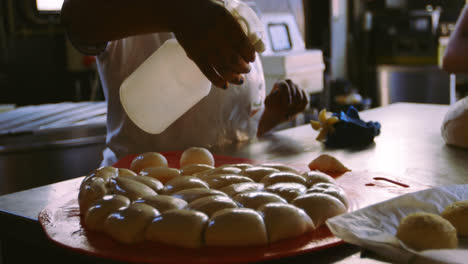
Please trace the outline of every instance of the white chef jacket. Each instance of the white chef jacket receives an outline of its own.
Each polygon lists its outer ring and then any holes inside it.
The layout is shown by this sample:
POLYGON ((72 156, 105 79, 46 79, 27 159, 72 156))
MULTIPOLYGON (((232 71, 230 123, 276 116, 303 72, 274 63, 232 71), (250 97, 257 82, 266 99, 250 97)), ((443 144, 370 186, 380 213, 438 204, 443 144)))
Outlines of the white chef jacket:
POLYGON ((120 40, 109 42, 102 52, 97 57, 97 64, 105 97, 108 103, 106 148, 103 152, 102 166, 110 165, 128 154, 136 154, 151 151, 161 152, 183 150, 191 146, 208 147, 249 140, 255 138, 260 118, 264 108, 265 86, 263 71, 259 57, 252 64, 252 69, 250 73, 245 75, 244 85, 239 86, 230 84, 228 89, 224 90, 213 86, 209 94, 160 134, 154 135, 146 133, 137 127, 128 117, 122 107, 119 96, 119 89, 122 82, 147 58, 168 39, 174 37, 169 32, 130 37, 120 40))

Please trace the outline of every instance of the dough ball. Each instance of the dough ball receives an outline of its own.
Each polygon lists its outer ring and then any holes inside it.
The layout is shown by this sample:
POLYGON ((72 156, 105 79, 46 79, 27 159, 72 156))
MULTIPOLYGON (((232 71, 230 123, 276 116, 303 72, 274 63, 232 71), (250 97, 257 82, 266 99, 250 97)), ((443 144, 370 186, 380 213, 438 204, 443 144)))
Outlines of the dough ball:
POLYGON ((207 171, 210 171, 214 169, 214 167, 210 165, 204 164, 190 164, 186 166, 181 168, 181 175, 187 176, 191 176, 195 174, 207 171))
POLYGON ((187 205, 187 209, 189 209, 203 212, 204 213, 211 217, 214 213, 220 210, 228 208, 236 208, 238 207, 237 203, 232 200, 231 198, 224 196, 209 196, 207 197, 200 198, 198 199, 193 201, 187 205))
POLYGON ((136 203, 109 215, 104 224, 104 231, 114 239, 122 243, 127 243, 127 244, 139 242, 144 240, 145 231, 147 227, 159 213, 156 209, 146 204, 140 203, 136 203))
POLYGON ((269 238, 269 242, 275 242, 284 239, 296 237, 314 229, 315 228, 313 223, 309 216, 301 209, 289 204, 277 203, 269 203, 258 208, 258 211, 263 214, 267 232, 269 238))
POLYGON ((149 196, 143 197, 135 201, 134 203, 142 203, 147 204, 158 210, 161 213, 165 212, 169 210, 177 209, 181 209, 185 207, 187 204, 187 202, 181 199, 175 197, 164 195, 156 195, 154 196, 149 196))
POLYGON ((306 180, 307 183, 306 184, 307 187, 310 187, 318 183, 330 183, 335 184, 336 182, 332 177, 324 173, 317 171, 310 171, 302 174, 302 175, 306 180))
POLYGON ((190 188, 192 189, 187 189, 179 191, 173 194, 172 196, 177 198, 182 199, 189 203, 200 198, 206 197, 209 196, 223 196, 227 197, 225 193, 217 190, 202 188, 190 188))
POLYGON ((299 171, 292 167, 281 163, 263 163, 265 164, 261 164, 260 166, 273 168, 283 172, 289 172, 297 174, 300 174, 299 171))
POLYGON ((306 188, 304 185, 297 183, 277 183, 272 185, 271 185, 266 188, 266 191, 276 194, 283 198, 288 202, 292 201, 292 200, 306 192, 306 188))
POLYGON ((191 210, 186 210, 174 210, 168 211, 155 218, 146 230, 145 238, 150 241, 188 248, 199 248, 203 246, 203 234, 209 218, 204 213, 191 210))
POLYGON ((110 180, 110 187, 109 189, 112 194, 117 194, 122 195, 128 197, 132 201, 145 196, 158 195, 153 189, 142 183, 131 178, 125 177, 118 177, 110 180))
POLYGON ((243 171, 242 174, 243 175, 252 179, 253 181, 258 182, 264 177, 274 172, 278 172, 280 171, 274 168, 257 166, 253 166, 253 167, 248 168, 243 171))
POLYGON ((131 170, 138 174, 143 169, 153 167, 168 167, 168 163, 166 158, 161 154, 156 152, 148 152, 139 155, 132 160, 130 167, 131 170))
POLYGON ((334 184, 326 183, 320 183, 307 190, 306 193, 322 193, 330 195, 338 199, 348 208, 349 204, 346 194, 342 188, 334 184))
POLYGON ((342 164, 339 160, 332 156, 325 154, 323 154, 318 157, 310 162, 308 166, 312 172, 313 171, 315 170, 329 174, 335 175, 340 175, 349 171, 351 170, 342 164))
POLYGON ((249 182, 253 182, 250 178, 243 176, 238 175, 222 174, 214 174, 207 176, 203 177, 203 180, 213 189, 220 189, 229 185, 237 183, 249 182))
POLYGON ((216 165, 215 164, 214 158, 210 151, 204 148, 194 147, 192 147, 187 149, 182 153, 179 163, 180 161, 180 168, 182 168, 188 165, 193 164, 204 164, 212 166, 216 165))
POLYGON ((78 196, 78 200, 80 208, 80 212, 84 215, 87 210, 92 203, 106 195, 108 192, 107 188, 107 184, 103 178, 98 177, 94 177, 89 179, 86 184, 81 187, 78 196))
POLYGON ((220 189, 220 191, 226 194, 230 197, 233 197, 240 193, 258 191, 262 191, 264 188, 264 184, 260 183, 252 182, 243 182, 241 183, 237 183, 226 186, 220 189))
POLYGON ((209 185, 205 182, 201 180, 198 178, 191 176, 181 176, 173 179, 167 182, 162 192, 164 194, 170 195, 177 192, 185 189, 198 188, 209 188, 209 185))
POLYGON ((164 187, 164 186, 160 181, 155 179, 151 177, 139 175, 134 174, 136 175, 120 175, 119 178, 127 178, 141 183, 144 184, 152 189, 156 192, 161 192, 164 187))
POLYGON ((279 196, 279 195, 267 192, 244 192, 246 193, 241 193, 233 197, 233 201, 234 200, 244 207, 249 208, 256 210, 259 207, 265 204, 270 203, 276 202, 279 203, 287 203, 287 201, 279 196))
POLYGON ((324 224, 327 219, 346 212, 347 210, 345 206, 341 201, 334 197, 326 194, 320 193, 308 193, 310 194, 305 194, 298 197, 293 200, 292 204, 304 210, 309 216, 312 220, 316 227, 318 227, 323 224, 324 224))
POLYGON ((441 215, 442 215, 442 217, 448 220, 456 229, 459 236, 468 236, 468 201, 464 200, 466 201, 458 201, 452 204, 445 208, 441 215))
POLYGON ((160 182, 164 184, 171 180, 172 179, 181 175, 180 171, 178 169, 165 167, 153 167, 149 168, 146 168, 140 171, 139 175, 150 177, 160 181, 160 182))
POLYGON ((300 175, 290 172, 285 172, 279 171, 281 172, 275 172, 268 175, 262 178, 260 182, 265 184, 266 187, 275 184, 275 183, 288 182, 288 183, 293 182, 301 184, 305 186, 306 184, 306 179, 300 175))
POLYGON ((468 148, 468 97, 465 97, 457 102, 451 106, 446 114, 442 123, 441 129, 441 133, 444 140, 446 144, 452 145, 465 148, 468 148))
POLYGON ((441 249, 444 248, 458 248, 458 241, 455 227, 450 224, 450 222, 438 215, 424 212, 419 212, 408 215, 402 219, 397 230, 396 236, 407 246, 415 250, 441 249))
POLYGON ((257 211, 246 208, 233 208, 229 209, 224 209, 217 212, 210 219, 205 232, 205 242, 207 246, 240 246, 263 245, 268 243, 266 228, 262 216, 257 211))
POLYGON ((107 195, 94 202, 87 211, 84 218, 84 222, 87 229, 96 231, 100 231, 104 230, 104 224, 107 217, 112 213, 122 208, 128 207, 130 205, 130 201, 127 197, 120 195, 107 195))

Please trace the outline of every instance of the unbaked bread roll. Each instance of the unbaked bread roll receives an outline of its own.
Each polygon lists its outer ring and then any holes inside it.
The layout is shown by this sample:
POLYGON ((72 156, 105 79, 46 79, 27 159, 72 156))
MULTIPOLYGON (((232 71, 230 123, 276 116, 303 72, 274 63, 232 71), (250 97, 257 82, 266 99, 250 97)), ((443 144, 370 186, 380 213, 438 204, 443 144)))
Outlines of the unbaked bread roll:
POLYGON ((274 168, 257 166, 253 166, 253 167, 248 168, 243 171, 242 174, 243 175, 252 179, 253 181, 258 182, 264 177, 274 172, 278 172, 280 171, 274 168))
POLYGON ((214 174, 203 177, 203 180, 213 189, 220 189, 229 185, 237 183, 250 182, 254 182, 249 178, 244 176, 227 174, 214 174))
POLYGON ((191 164, 206 164, 212 166, 216 165, 215 164, 214 158, 210 151, 204 148, 196 147, 192 147, 187 149, 182 153, 179 163, 181 168, 191 164))
POLYGON ((195 174, 207 171, 213 170, 214 168, 213 166, 205 164, 191 164, 181 168, 181 175, 188 176, 192 176, 195 174))
POLYGON ((139 175, 150 177, 160 181, 160 182, 164 184, 171 180, 172 179, 181 175, 180 171, 178 169, 165 167, 153 167, 149 168, 146 168, 140 171, 139 175))
POLYGON ((155 218, 146 230, 145 238, 150 241, 164 243, 170 245, 178 246, 188 248, 199 248, 203 246, 204 231, 208 221, 208 216, 201 212, 190 210, 172 210, 166 212, 155 218))
POLYGON ((270 203, 276 202, 279 203, 287 203, 287 201, 279 196, 279 195, 267 192, 246 192, 244 193, 240 193, 233 197, 233 201, 234 200, 242 206, 248 208, 254 209, 255 210, 259 207, 265 204, 270 203))
POLYGON ((452 145, 465 148, 468 148, 468 97, 465 97, 454 104, 449 108, 446 114, 442 123, 441 129, 441 133, 444 140, 446 144, 452 145))
POLYGON ((84 222, 87 229, 95 231, 104 231, 104 223, 107 217, 112 213, 122 208, 126 208, 130 205, 130 201, 127 197, 120 195, 106 195, 92 204, 87 211, 84 217, 84 222))
POLYGON ((402 241, 407 246, 415 250, 441 249, 444 248, 458 248, 458 240, 456 230, 451 223, 439 215, 423 212, 419 212, 408 215, 402 219, 398 227, 396 237, 402 241))
POLYGON ((312 171, 316 170, 322 172, 329 174, 336 175, 340 175, 351 170, 342 164, 339 160, 332 156, 325 154, 323 154, 318 157, 310 162, 308 165, 309 169, 312 171))
POLYGON ((467 200, 465 201, 457 201, 445 208, 441 215, 451 223, 456 229, 459 236, 468 236, 468 202, 467 200))
POLYGON ((266 191, 276 194, 283 198, 288 202, 292 201, 292 200, 306 192, 306 188, 304 185, 297 183, 277 183, 272 185, 271 185, 266 188, 266 191))
POLYGON ((138 174, 143 169, 153 167, 168 167, 168 163, 166 158, 161 154, 156 152, 148 152, 139 155, 132 160, 130 167, 131 170, 138 174))
POLYGON ((179 191, 173 194, 172 196, 177 198, 182 199, 189 203, 200 198, 206 197, 209 196, 227 196, 225 193, 217 190, 202 188, 190 188, 192 189, 187 189, 179 191))
POLYGON ((285 164, 279 163, 264 163, 259 166, 274 168, 279 170, 279 171, 295 173, 296 174, 300 174, 300 172, 294 168, 285 164))
POLYGON ((308 193, 322 193, 330 195, 340 200, 346 207, 347 208, 349 207, 349 203, 346 194, 342 188, 334 184, 326 183, 320 183, 313 186, 305 192, 308 193))
POLYGON ((114 239, 120 242, 129 244, 139 242, 144 240, 145 231, 147 227, 159 213, 156 209, 146 204, 140 203, 136 203, 115 212, 110 215, 107 218, 104 225, 104 231, 114 239))
POLYGON ((298 197, 293 200, 292 204, 304 210, 309 216, 312 220, 316 227, 321 226, 327 219, 346 212, 347 210, 344 204, 339 200, 333 196, 321 193, 308 193, 310 194, 305 194, 298 197))
POLYGON ((97 177, 87 179, 87 183, 81 187, 78 196, 78 200, 80 208, 80 212, 84 215, 87 210, 92 203, 99 199, 100 199, 108 193, 107 184, 103 178, 97 177))
POLYGON ((170 195, 177 192, 185 189, 198 188, 209 188, 209 185, 205 182, 201 180, 198 178, 191 176, 179 176, 167 182, 162 192, 164 194, 170 195))
POLYGON ((309 216, 301 209, 289 204, 277 203, 269 203, 258 208, 258 211, 263 214, 265 224, 269 239, 269 242, 275 242, 284 239, 296 237, 314 229, 315 228, 313 223, 309 216))
POLYGON ((324 173, 317 171, 310 171, 302 174, 302 175, 306 180, 307 183, 306 184, 307 187, 310 187, 318 183, 330 183, 335 184, 336 182, 332 177, 324 173))
POLYGON ((264 189, 264 184, 260 183, 252 182, 244 182, 242 183, 238 183, 229 185, 224 187, 220 189, 220 191, 226 194, 230 197, 233 197, 240 193, 246 192, 261 191, 264 189))
POLYGON ((144 203, 149 205, 156 209, 161 213, 165 212, 169 210, 178 209, 182 209, 187 205, 186 201, 175 197, 164 195, 155 195, 151 196, 145 196, 133 202, 136 203, 144 203))
POLYGON ((128 174, 130 175, 120 175, 119 178, 127 178, 131 180, 137 181, 143 184, 144 184, 152 189, 156 192, 158 193, 159 192, 164 188, 164 186, 160 181, 155 179, 151 177, 139 175, 134 175, 128 174))
POLYGON ((118 177, 110 180, 110 187, 109 189, 110 193, 122 195, 128 197, 132 201, 145 196, 158 195, 155 191, 146 185, 142 183, 127 177, 118 177))
POLYGON ((275 172, 268 175, 262 178, 260 182, 265 184, 266 188, 267 187, 276 183, 286 182, 290 183, 293 182, 301 184, 305 186, 306 184, 306 179, 300 175, 290 172, 281 171, 279 172, 275 172))
POLYGON ((240 246, 263 245, 268 243, 266 228, 261 214, 254 210, 246 208, 234 208, 230 209, 224 209, 215 213, 210 219, 205 232, 205 241, 207 246, 240 246))
POLYGON ((224 196, 209 196, 207 197, 200 198, 196 200, 195 200, 188 204, 186 208, 189 209, 203 212, 204 213, 210 217, 216 212, 223 209, 230 208, 238 208, 238 207, 237 203, 232 200, 231 198, 224 196))

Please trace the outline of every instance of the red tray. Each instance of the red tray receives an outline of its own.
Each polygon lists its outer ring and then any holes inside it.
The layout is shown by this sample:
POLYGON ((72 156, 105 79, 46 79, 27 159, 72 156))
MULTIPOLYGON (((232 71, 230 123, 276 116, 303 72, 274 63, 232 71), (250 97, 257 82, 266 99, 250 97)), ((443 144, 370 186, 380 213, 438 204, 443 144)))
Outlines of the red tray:
MULTIPOLYGON (((82 228, 77 199, 78 190, 73 190, 67 196, 43 209, 39 215, 39 220, 49 239, 61 246, 83 254, 126 262, 145 263, 239 263, 262 261, 307 253, 335 246, 344 242, 338 238, 333 236, 326 226, 321 227, 297 238, 277 242, 266 246, 225 248, 219 247, 208 247, 200 249, 187 249, 149 242, 131 245, 125 245, 114 241, 102 233, 90 232, 82 228)), ((396 179, 379 174, 362 172, 349 172, 337 178, 337 183, 346 190, 351 204, 350 208, 353 210, 406 193, 426 188, 417 184, 405 182, 406 187, 383 180, 375 180, 376 177, 396 179)), ((221 156, 215 156, 216 166, 232 163, 245 163, 258 164, 262 162, 240 158, 221 156)), ((170 167, 177 167, 181 152, 162 153, 167 158, 170 167)), ((131 161, 136 155, 124 157, 113 166, 121 168, 128 168, 131 161)), ((303 171, 307 166, 305 165, 293 166, 303 171)))

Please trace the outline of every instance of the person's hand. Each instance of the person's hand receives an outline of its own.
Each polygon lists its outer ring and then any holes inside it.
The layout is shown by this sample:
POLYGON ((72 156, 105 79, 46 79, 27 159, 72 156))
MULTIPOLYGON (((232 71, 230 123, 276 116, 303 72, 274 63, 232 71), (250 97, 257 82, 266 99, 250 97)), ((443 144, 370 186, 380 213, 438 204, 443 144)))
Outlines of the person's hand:
POLYGON ((228 82, 236 84, 242 84, 244 80, 241 74, 250 72, 250 67, 249 62, 255 61, 255 50, 239 24, 224 6, 221 2, 214 0, 192 0, 188 1, 179 1, 183 6, 179 6, 180 20, 176 21, 174 26, 173 31, 177 39, 186 52, 189 58, 193 60, 207 78, 216 86, 223 88, 227 88, 228 82))
POLYGON ((265 100, 265 111, 269 111, 278 117, 279 122, 282 122, 294 119, 297 114, 304 111, 308 103, 307 95, 305 91, 301 89, 294 83, 288 79, 286 80, 282 80, 275 83, 272 90, 265 100))
POLYGON ((258 128, 257 136, 260 136, 269 131, 277 125, 283 122, 291 120, 295 118, 297 114, 304 111, 308 103, 307 93, 301 89, 289 79, 285 80, 282 80, 275 83, 272 90, 265 100, 265 109, 260 121, 258 128))

